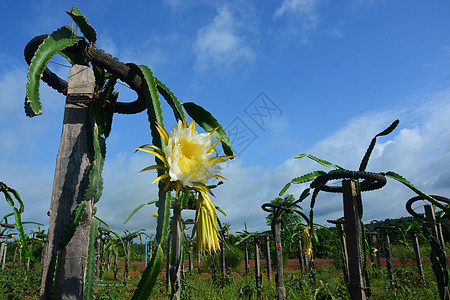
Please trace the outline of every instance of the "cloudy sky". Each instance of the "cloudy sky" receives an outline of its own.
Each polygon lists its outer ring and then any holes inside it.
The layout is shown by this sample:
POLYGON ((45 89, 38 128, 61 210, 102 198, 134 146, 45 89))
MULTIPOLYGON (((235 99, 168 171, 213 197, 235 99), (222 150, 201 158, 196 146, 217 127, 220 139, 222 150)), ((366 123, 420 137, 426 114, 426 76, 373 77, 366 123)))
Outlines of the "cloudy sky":
MULTIPOLYGON (((292 159, 298 153, 312 154, 352 170, 357 169, 371 138, 398 118, 401 124, 391 135, 379 139, 368 167, 369 172, 395 171, 429 194, 450 196, 450 36, 449 1, 299 0, 269 1, 193 1, 189 0, 145 1, 6 1, 0 1, 2 45, 0 51, 0 180, 19 191, 25 203, 24 221, 42 222, 47 226, 55 163, 60 140, 65 98, 42 84, 41 95, 44 114, 31 119, 26 117, 23 108, 27 71, 22 49, 33 36, 51 32, 72 21, 65 11, 71 9, 74 2, 88 18, 98 34, 98 46, 123 61, 147 65, 182 101, 193 101, 211 111, 226 128, 238 157, 224 166, 222 174, 229 180, 217 189, 213 201, 228 214, 220 220, 231 223, 231 232, 242 231, 245 222, 250 231, 268 230, 261 205, 275 198, 286 183, 293 178, 322 167, 306 159, 292 159)), ((111 135, 107 140, 107 157, 103 174, 105 183, 102 199, 98 204, 98 216, 119 232, 144 228, 149 235, 155 231, 154 206, 145 207, 125 226, 122 222, 135 207, 156 198, 156 185, 150 185, 156 174, 137 172, 153 162, 153 156, 134 152, 134 147, 151 142, 146 113, 131 116, 115 115, 111 135)), ((388 185, 380 190, 363 194, 364 222, 406 216, 405 202, 415 195, 402 185, 388 178, 388 185)), ((315 221, 321 224, 343 215, 341 195, 319 194, 315 208, 315 221)), ((136 97, 129 89, 121 86, 119 101, 131 101, 136 97)), ((69 68, 50 62, 49 67, 67 79, 69 68)), ((170 111, 165 109, 166 127, 174 124, 170 111)), ((287 191, 298 197, 304 186, 295 186, 287 191)), ((0 201, 1 216, 11 211, 4 201, 0 201)), ((309 200, 305 200, 304 211, 309 212, 309 200)), ((53 62, 65 62, 60 58, 54 57, 53 62)))

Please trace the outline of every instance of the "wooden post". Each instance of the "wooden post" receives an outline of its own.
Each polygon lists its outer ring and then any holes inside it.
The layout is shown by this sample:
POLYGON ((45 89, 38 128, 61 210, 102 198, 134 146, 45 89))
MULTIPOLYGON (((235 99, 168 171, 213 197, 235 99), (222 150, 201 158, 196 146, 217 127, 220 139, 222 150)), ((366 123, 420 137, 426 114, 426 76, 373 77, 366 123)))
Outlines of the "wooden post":
POLYGON ((259 246, 259 241, 258 237, 255 237, 254 240, 255 244, 254 246, 255 256, 254 261, 255 259, 255 276, 257 292, 257 299, 261 299, 261 287, 262 279, 260 267, 260 263, 259 246))
POLYGON ((118 267, 117 264, 117 256, 115 253, 114 256, 113 270, 114 276, 114 280, 117 280, 118 267))
POLYGON ((248 275, 249 271, 249 263, 248 246, 248 240, 245 240, 244 243, 244 256, 245 268, 246 276, 248 275))
POLYGON ((417 233, 416 231, 410 231, 412 241, 416 259, 416 262, 420 276, 423 280, 424 275, 422 261, 419 245, 419 243, 417 233))
POLYGON ((86 188, 84 178, 85 170, 93 161, 92 145, 89 141, 90 130, 88 124, 89 104, 80 102, 91 100, 94 91, 95 81, 93 70, 87 66, 75 65, 71 68, 69 77, 67 102, 65 108, 61 141, 56 161, 56 166, 50 210, 50 221, 48 237, 48 249, 44 258, 40 295, 42 300, 50 298, 53 288, 57 299, 83 299, 86 282, 86 274, 90 229, 93 216, 94 202, 90 199, 84 199, 86 188), (82 219, 73 236, 64 249, 60 249, 60 242, 68 225, 71 221, 78 206, 83 200, 88 200, 82 219), (52 264, 52 257, 56 257, 59 252, 58 274, 49 271, 52 264), (55 287, 53 283, 58 283, 55 287))
POLYGON ((226 272, 225 252, 224 244, 224 240, 222 239, 219 241, 220 245, 220 258, 221 262, 222 278, 225 278, 226 272))
POLYGON ((388 271, 389 278, 392 282, 393 278, 393 270, 392 257, 390 244, 390 240, 389 233, 387 228, 385 228, 383 229, 384 241, 384 246, 386 262, 386 266, 388 271))
POLYGON ((277 271, 275 279, 277 288, 277 299, 281 300, 286 298, 286 293, 283 281, 283 259, 282 255, 281 232, 281 212, 282 212, 280 208, 276 208, 274 214, 272 228, 274 238, 276 257, 276 265, 277 271))
MULTIPOLYGON (((444 275, 440 266, 439 261, 434 252, 435 251, 431 251, 430 259, 432 264, 432 268, 435 274, 437 282, 440 298, 446 300, 450 299, 450 292, 449 287, 445 285, 444 279, 444 275)), ((425 215, 426 223, 429 228, 431 232, 431 238, 435 240, 443 250, 443 245, 437 224, 434 212, 430 204, 424 206, 425 211, 425 215)), ((447 263, 447 257, 445 257, 445 263, 447 263)))
POLYGON ((169 233, 167 237, 167 246, 166 263, 166 287, 168 290, 170 283, 170 265, 171 241, 171 233, 169 233))
POLYGON ((6 239, 4 239, 1 244, 0 251, 0 262, 3 261, 4 249, 7 242, 6 239))
POLYGON ((190 274, 192 274, 193 268, 193 241, 191 240, 189 240, 189 270, 190 274))
POLYGON ((124 280, 128 278, 129 268, 130 251, 130 240, 127 240, 126 243, 126 252, 128 253, 125 253, 125 259, 124 276, 124 280))
POLYGON ((304 265, 304 261, 302 251, 303 246, 302 245, 301 237, 300 235, 296 236, 298 237, 299 251, 299 263, 301 270, 301 272, 304 272, 305 268, 304 265))
POLYGON ((342 254, 344 276, 344 280, 347 284, 349 283, 348 264, 348 256, 346 238, 345 240, 344 223, 341 221, 327 220, 327 222, 334 224, 335 224, 336 228, 336 231, 340 242, 342 254))
POLYGON ((357 191, 355 182, 352 180, 343 180, 342 182, 345 228, 347 243, 348 260, 349 270, 349 282, 348 289, 352 300, 357 299, 367 299, 364 287, 363 270, 363 262, 362 258, 360 233, 361 231, 361 221, 359 213, 359 198, 360 196, 357 191))
POLYGON ((2 270, 4 270, 6 261, 7 250, 7 246, 8 246, 7 242, 5 242, 4 253, 3 257, 2 258, 2 270))
POLYGON ((266 234, 268 235, 265 235, 266 251, 266 258, 267 276, 269 281, 271 280, 272 276, 271 264, 270 249, 270 245, 269 241, 270 235, 266 234))
POLYGON ((374 232, 375 233, 371 233, 372 243, 372 245, 376 251, 376 256, 375 258, 376 262, 376 266, 379 268, 381 265, 381 255, 378 246, 377 234, 374 232))

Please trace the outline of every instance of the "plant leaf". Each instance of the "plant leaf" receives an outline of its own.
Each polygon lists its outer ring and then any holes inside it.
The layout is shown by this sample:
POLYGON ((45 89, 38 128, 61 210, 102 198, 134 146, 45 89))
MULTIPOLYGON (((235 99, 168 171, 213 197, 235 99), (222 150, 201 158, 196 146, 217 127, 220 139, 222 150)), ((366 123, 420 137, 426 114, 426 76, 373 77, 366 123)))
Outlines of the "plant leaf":
POLYGON ((168 229, 170 214, 171 198, 170 193, 165 193, 162 191, 162 187, 160 187, 159 192, 159 199, 157 203, 158 209, 158 217, 156 235, 155 239, 157 243, 152 259, 149 264, 145 270, 137 287, 133 295, 132 299, 137 299, 141 300, 147 299, 151 293, 161 266, 162 260, 162 244, 165 240, 168 233, 168 229))
POLYGON ((23 227, 19 210, 15 207, 13 207, 15 218, 15 224, 18 231, 21 242, 27 256, 31 258, 32 260, 32 257, 26 238, 23 227))
POLYGON ((306 154, 299 154, 294 156, 294 159, 300 158, 307 157, 312 160, 313 160, 322 165, 326 167, 338 169, 343 169, 343 168, 337 165, 331 163, 322 159, 316 157, 312 155, 306 154))
POLYGON ((176 120, 180 120, 182 121, 186 118, 183 107, 174 93, 157 78, 155 76, 155 81, 159 92, 164 98, 172 109, 174 113, 176 120))
POLYGON ((25 109, 27 116, 31 117, 42 114, 42 106, 40 101, 39 90, 41 76, 48 62, 54 54, 78 42, 81 38, 73 38, 74 33, 72 28, 66 25, 50 34, 37 49, 34 56, 31 61, 28 72, 28 80, 26 88, 26 96, 25 109))
POLYGON ((389 134, 390 133, 396 128, 399 123, 399 120, 397 119, 387 128, 381 132, 376 135, 372 140, 361 162, 359 169, 359 171, 365 171, 366 168, 371 154, 374 148, 376 142, 376 138, 380 136, 384 136, 389 134))
POLYGON ((144 85, 143 94, 147 109, 148 119, 150 124, 152 139, 152 144, 157 147, 161 149, 164 142, 157 129, 156 130, 157 123, 164 127, 164 119, 162 113, 161 105, 156 84, 155 78, 150 68, 144 65, 139 66, 129 63, 131 64, 127 64, 130 68, 144 79, 145 87, 144 85))
POLYGON ((406 179, 400 175, 394 172, 390 171, 384 174, 387 176, 396 180, 403 184, 420 196, 429 201, 434 205, 435 205, 441 209, 445 210, 448 208, 447 207, 429 195, 425 193, 416 187, 406 179))
POLYGON ((66 11, 66 13, 70 16, 80 29, 82 33, 89 41, 89 42, 94 43, 96 42, 96 32, 87 19, 81 12, 78 8, 75 4, 70 12, 66 11))
POLYGON ((88 257, 86 273, 86 282, 85 295, 85 299, 92 300, 94 299, 95 291, 96 269, 96 264, 97 246, 96 248, 97 241, 97 237, 99 224, 97 219, 93 218, 91 223, 89 243, 88 253, 88 257))
POLYGON ((130 214, 126 219, 124 222, 125 225, 133 215, 143 207, 147 205, 150 205, 157 202, 159 200, 155 200, 145 203, 141 204, 133 210, 130 214))
POLYGON ((190 117, 206 131, 211 131, 217 128, 213 134, 219 139, 223 138, 221 141, 224 152, 227 156, 234 156, 232 148, 231 143, 225 131, 221 125, 213 115, 202 107, 194 103, 190 102, 185 102, 187 103, 183 103, 183 106, 190 117))

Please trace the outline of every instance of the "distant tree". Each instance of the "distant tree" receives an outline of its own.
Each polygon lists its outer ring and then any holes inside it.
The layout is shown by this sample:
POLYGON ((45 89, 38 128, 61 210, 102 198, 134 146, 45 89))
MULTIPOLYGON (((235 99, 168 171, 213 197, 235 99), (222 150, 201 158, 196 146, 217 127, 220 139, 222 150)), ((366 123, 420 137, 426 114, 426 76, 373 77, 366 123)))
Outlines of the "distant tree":
MULTIPOLYGON (((282 217, 282 232, 287 228, 292 231, 296 225, 304 221, 300 215, 295 213, 291 214, 283 213, 282 217)), ((296 200, 292 194, 288 194, 283 197, 278 197, 269 202, 275 204, 281 205, 284 207, 299 210, 302 208, 295 202, 296 200)), ((270 213, 266 218, 267 225, 271 225, 275 213, 270 213)))

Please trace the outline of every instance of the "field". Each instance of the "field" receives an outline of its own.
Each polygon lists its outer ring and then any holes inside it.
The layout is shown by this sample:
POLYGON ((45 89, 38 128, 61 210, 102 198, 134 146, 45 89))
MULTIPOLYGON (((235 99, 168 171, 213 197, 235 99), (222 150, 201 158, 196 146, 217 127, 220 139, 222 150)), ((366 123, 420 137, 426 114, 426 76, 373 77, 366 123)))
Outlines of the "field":
MULTIPOLYGON (((216 271, 216 275, 211 275, 211 270, 209 266, 203 266, 199 269, 195 266, 192 274, 185 272, 182 299, 257 299, 258 291, 255 284, 255 274, 251 264, 249 273, 246 277, 243 262, 233 270, 229 270, 224 278, 220 271, 216 271)), ((422 280, 416 270, 416 266, 409 261, 404 264, 398 259, 394 259, 394 280, 390 282, 385 267, 377 268, 371 265, 368 269, 371 287, 371 299, 438 299, 439 295, 430 264, 426 262, 424 266, 425 276, 422 280)), ((314 261, 316 266, 313 279, 307 274, 300 272, 297 260, 291 259, 285 262, 284 283, 287 293, 287 299, 345 299, 349 298, 339 264, 329 259, 318 259, 314 261)), ((18 269, 9 265, 0 275, 0 299, 38 299, 40 276, 40 265, 35 265, 25 274, 25 268, 18 269)), ((119 263, 118 280, 114 280, 112 271, 106 272, 99 284, 96 299, 130 299, 143 271, 144 262, 133 262, 130 267, 130 278, 123 280, 123 262, 119 263)), ((267 278, 266 268, 262 259, 261 263, 262 277, 262 287, 260 291, 262 299, 276 299, 276 287, 273 273, 271 282, 267 278)), ((150 299, 168 299, 168 294, 165 282, 165 272, 161 271, 150 299)), ((185 265, 187 270, 187 261, 185 265)))

